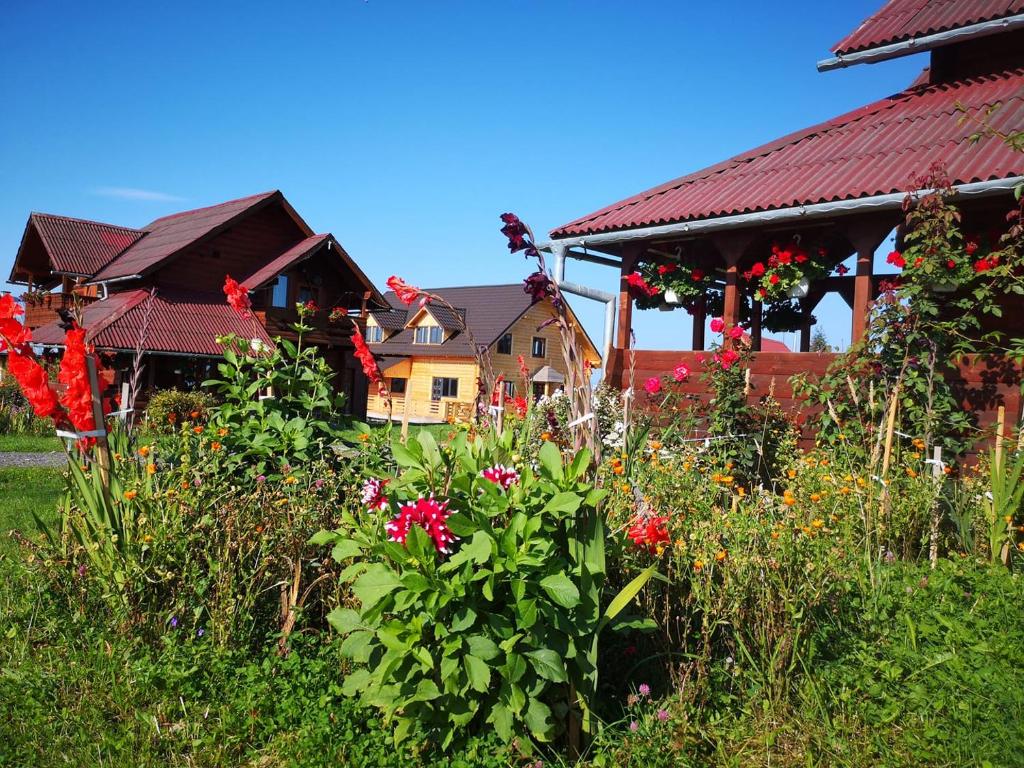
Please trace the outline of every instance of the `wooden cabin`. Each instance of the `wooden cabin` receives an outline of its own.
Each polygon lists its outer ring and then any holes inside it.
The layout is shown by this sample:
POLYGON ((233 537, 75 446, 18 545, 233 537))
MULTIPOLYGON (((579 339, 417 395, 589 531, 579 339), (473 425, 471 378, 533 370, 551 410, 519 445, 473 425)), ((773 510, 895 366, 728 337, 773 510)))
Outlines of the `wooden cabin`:
MULTIPOLYGON (((407 412, 411 422, 438 423, 470 419, 478 391, 478 379, 495 380, 501 375, 506 397, 536 398, 560 390, 566 374, 557 326, 544 324, 556 314, 548 301, 534 304, 521 283, 515 284, 428 289, 452 305, 448 307, 436 302, 406 308, 391 291, 384 295, 387 309, 371 309, 367 321, 366 342, 377 357, 393 398, 392 418, 401 419, 407 412), (481 372, 475 347, 480 350, 490 371, 481 372), (520 370, 520 357, 527 369, 526 381, 520 370)), ((601 364, 600 354, 577 320, 578 342, 583 357, 596 369, 601 364)), ((369 392, 366 409, 369 417, 387 418, 386 407, 376 392, 369 392)))
MULTIPOLYGON (((903 219, 902 205, 912 179, 939 163, 950 176, 963 217, 963 232, 990 232, 1014 206, 1013 189, 1024 180, 1024 156, 994 136, 971 142, 978 125, 962 120, 957 105, 1003 132, 1024 128, 1024 3, 986 0, 968 4, 926 0, 891 0, 832 48, 833 57, 818 64, 822 71, 928 51, 930 65, 903 91, 615 203, 552 230, 548 248, 556 259, 556 274, 563 276, 568 258, 612 266, 620 272, 617 329, 607 365, 608 381, 628 388, 631 323, 638 297, 633 274, 647 266, 685 267, 702 276, 700 293, 687 302, 672 301, 668 295, 639 297, 645 308, 686 310, 693 316, 692 349, 669 352, 635 349, 635 382, 662 374, 680 361, 691 361, 705 346, 706 318, 720 315, 729 325, 746 322, 752 338, 751 398, 761 397, 771 389, 784 406, 796 406, 787 380, 797 372, 823 373, 834 355, 809 352, 814 310, 827 294, 837 293, 851 309, 851 339, 863 337, 871 304, 885 278, 876 273, 876 250, 903 219), (779 307, 762 303, 755 285, 743 275, 770 255, 773 243, 794 240, 823 249, 825 270, 779 307), (800 331, 800 352, 774 352, 762 348, 762 330, 800 331)), ((1005 405, 1009 418, 1021 416, 1020 367, 978 358, 962 368, 965 407, 977 412, 979 425, 990 424, 998 405, 1005 405)), ((1019 334, 1019 311, 1006 314, 1005 330, 1019 334)))
POLYGON ((131 374, 136 349, 142 353, 144 388, 193 388, 209 377, 223 350, 217 339, 230 333, 270 345, 276 337, 295 338, 290 325, 298 319, 296 304, 312 302, 320 309, 307 322, 315 327, 306 339, 317 346, 336 372, 336 388, 347 395, 348 408, 360 416, 366 401, 367 381, 352 353, 352 322, 364 322, 370 304, 382 305, 383 297, 331 234, 315 234, 278 190, 206 207, 162 217, 139 229, 39 213, 30 214, 9 281, 27 285, 25 322, 33 331, 33 341, 45 347, 59 349, 65 335, 57 312, 72 310, 79 313, 89 341, 109 357, 116 392, 131 374), (227 274, 249 289, 255 318, 243 321, 226 303, 223 287, 227 274), (345 320, 329 322, 330 313, 340 309, 345 320))

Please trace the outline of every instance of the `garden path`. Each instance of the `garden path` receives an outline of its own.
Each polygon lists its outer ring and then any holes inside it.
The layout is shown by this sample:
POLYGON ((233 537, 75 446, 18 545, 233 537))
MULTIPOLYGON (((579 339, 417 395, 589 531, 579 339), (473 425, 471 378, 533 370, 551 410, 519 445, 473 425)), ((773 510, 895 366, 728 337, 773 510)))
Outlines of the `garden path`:
POLYGON ((60 467, 66 462, 66 454, 58 451, 51 452, 0 452, 0 468, 17 467, 60 467))

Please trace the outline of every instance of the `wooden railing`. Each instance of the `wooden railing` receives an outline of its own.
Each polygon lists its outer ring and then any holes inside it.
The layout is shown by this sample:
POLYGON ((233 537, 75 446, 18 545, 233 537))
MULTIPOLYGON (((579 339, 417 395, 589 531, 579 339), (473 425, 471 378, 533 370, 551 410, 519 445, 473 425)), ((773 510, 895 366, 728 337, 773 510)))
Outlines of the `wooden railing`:
POLYGON ((96 297, 84 296, 71 293, 46 293, 26 303, 25 309, 24 322, 27 327, 34 329, 50 323, 58 319, 57 310, 62 309, 71 309, 75 307, 76 303, 80 306, 84 306, 96 300, 96 297))

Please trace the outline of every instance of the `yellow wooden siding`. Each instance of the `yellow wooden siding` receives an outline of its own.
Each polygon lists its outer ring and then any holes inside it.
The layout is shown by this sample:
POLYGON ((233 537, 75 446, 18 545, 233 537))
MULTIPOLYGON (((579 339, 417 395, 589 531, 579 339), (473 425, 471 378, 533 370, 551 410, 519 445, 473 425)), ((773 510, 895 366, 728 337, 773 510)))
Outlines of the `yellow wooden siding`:
MULTIPOLYGON (((450 358, 412 357, 410 363, 410 370, 407 380, 405 396, 394 396, 393 414, 395 418, 401 418, 405 408, 405 398, 409 398, 409 414, 411 419, 430 419, 443 420, 445 415, 445 402, 473 402, 476 394, 477 367, 475 360, 467 358, 450 358), (434 377, 454 378, 458 380, 458 396, 454 398, 446 397, 437 402, 431 400, 433 381, 434 377)), ((367 410, 374 413, 383 413, 385 409, 383 403, 375 393, 371 392, 368 397, 367 410)))

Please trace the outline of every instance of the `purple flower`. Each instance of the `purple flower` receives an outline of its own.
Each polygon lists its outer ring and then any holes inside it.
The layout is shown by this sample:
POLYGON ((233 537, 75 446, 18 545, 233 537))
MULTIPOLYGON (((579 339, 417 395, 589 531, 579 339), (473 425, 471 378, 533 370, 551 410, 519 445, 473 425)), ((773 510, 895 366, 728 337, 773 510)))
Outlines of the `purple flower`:
POLYGON ((650 686, 645 683, 641 683, 638 689, 640 695, 645 697, 650 695, 650 686))
POLYGON ((322 479, 318 479, 314 481, 314 488, 318 490, 323 486, 324 481, 322 479))
POLYGON ((524 292, 530 295, 535 304, 554 294, 554 287, 552 282, 548 276, 542 271, 537 271, 528 276, 524 281, 524 292))
POLYGON ((202 482, 199 478, 195 478, 193 481, 193 486, 197 488, 201 486, 202 482))
POLYGON ((265 475, 262 474, 256 477, 256 482, 257 484, 261 484, 265 483, 266 479, 265 475))
POLYGON ((80 578, 84 578, 87 572, 87 567, 84 563, 78 566, 77 573, 80 578))
POLYGON ((178 618, 175 616, 173 616, 170 621, 170 626, 172 629, 177 628, 178 624, 178 618))
POLYGON ((196 636, 197 638, 201 637, 205 634, 205 630, 203 628, 199 628, 197 631, 196 636))
POLYGON ((639 726, 638 722, 634 720, 630 722, 629 728, 631 732, 635 732, 639 730, 639 726))
POLYGON ((503 213, 500 218, 505 225, 501 230, 502 234, 508 238, 508 244, 509 250, 513 253, 522 250, 530 245, 529 241, 526 239, 527 229, 523 223, 515 214, 509 213, 503 213))
POLYGON ((663 709, 659 709, 656 714, 657 719, 662 722, 666 722, 669 718, 669 713, 663 709))

